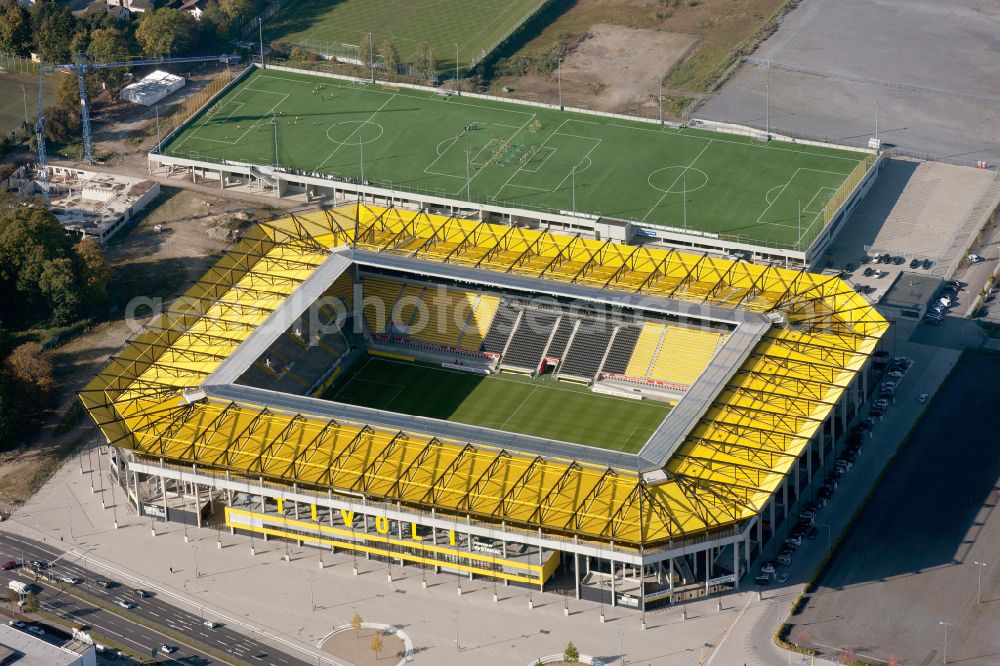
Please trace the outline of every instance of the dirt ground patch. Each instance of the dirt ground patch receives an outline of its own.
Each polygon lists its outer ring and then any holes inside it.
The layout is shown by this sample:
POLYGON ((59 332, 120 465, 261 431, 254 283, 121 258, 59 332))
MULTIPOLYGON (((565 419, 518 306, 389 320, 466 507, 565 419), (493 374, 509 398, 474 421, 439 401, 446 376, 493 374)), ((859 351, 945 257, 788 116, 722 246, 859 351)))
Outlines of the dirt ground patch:
POLYGON ((661 76, 680 61, 697 42, 698 38, 690 34, 631 28, 617 25, 599 24, 590 28, 589 35, 562 64, 562 77, 564 82, 583 83, 598 93, 603 108, 617 108, 656 95, 661 76))
POLYGON ((617 62, 596 60, 590 74, 595 80, 608 83, 604 86, 563 81, 564 102, 568 105, 608 111, 637 113, 652 118, 657 112, 656 103, 643 99, 656 94, 656 82, 664 79, 664 94, 668 99, 666 106, 672 117, 692 100, 701 100, 708 89, 730 66, 734 50, 757 37, 789 0, 623 0, 580 0, 567 4, 567 8, 535 36, 507 57, 507 61, 528 60, 534 64, 524 75, 499 75, 490 82, 490 91, 497 95, 505 87, 514 89, 513 96, 552 103, 558 99, 555 59, 561 45, 577 44, 574 50, 583 49, 590 40, 583 38, 608 26, 622 29, 630 51, 627 62, 642 55, 654 85, 645 85, 640 95, 629 94, 636 84, 617 62), (646 33, 685 35, 697 42, 677 60, 662 53, 650 53, 643 40, 646 33))
POLYGON ((394 634, 387 634, 375 629, 363 628, 357 634, 352 630, 342 631, 332 636, 323 643, 320 649, 349 661, 357 666, 388 666, 397 663, 405 653, 405 647, 402 640, 394 634), (381 633, 383 648, 377 657, 370 647, 372 637, 376 632, 381 633))

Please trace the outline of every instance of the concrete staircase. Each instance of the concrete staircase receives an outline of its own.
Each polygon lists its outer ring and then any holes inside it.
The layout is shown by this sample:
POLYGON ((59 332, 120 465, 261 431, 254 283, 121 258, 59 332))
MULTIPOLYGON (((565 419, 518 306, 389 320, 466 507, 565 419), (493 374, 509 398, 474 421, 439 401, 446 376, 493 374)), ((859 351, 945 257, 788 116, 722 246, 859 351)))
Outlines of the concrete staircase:
POLYGON ((991 213, 1000 203, 1000 174, 997 174, 993 181, 986 189, 971 210, 961 228, 955 235, 950 246, 931 271, 932 275, 945 279, 960 277, 964 270, 958 271, 960 266, 975 238, 981 231, 991 213))

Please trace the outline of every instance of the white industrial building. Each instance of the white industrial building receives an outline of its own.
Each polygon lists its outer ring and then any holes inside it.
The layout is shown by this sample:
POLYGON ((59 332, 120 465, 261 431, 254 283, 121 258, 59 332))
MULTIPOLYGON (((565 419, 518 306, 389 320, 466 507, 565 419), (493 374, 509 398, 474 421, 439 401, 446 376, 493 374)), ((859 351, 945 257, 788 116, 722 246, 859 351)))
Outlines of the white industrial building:
POLYGON ((153 105, 175 91, 183 87, 186 83, 184 78, 160 70, 156 70, 142 79, 123 88, 120 94, 120 99, 147 106, 153 105))

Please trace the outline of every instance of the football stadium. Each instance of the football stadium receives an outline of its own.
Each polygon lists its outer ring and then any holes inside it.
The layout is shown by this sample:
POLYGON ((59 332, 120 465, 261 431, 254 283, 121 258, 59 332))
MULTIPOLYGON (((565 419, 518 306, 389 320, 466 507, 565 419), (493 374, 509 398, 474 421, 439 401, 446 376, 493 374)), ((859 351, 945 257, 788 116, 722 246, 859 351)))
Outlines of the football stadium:
POLYGON ((279 539, 355 557, 546 590, 644 611, 698 595, 733 590, 769 540, 781 537, 824 469, 877 380, 869 368, 889 325, 864 299, 836 277, 645 246, 633 246, 417 211, 355 203, 277 220, 251 229, 201 278, 125 346, 79 395, 110 447, 109 468, 140 516, 230 530, 253 539, 279 539))
POLYGON ((373 203, 477 216, 481 219, 628 242, 661 241, 679 246, 801 262, 820 256, 849 213, 874 181, 880 163, 878 153, 805 141, 780 140, 746 128, 728 127, 709 130, 694 122, 683 125, 535 104, 414 86, 383 85, 330 75, 319 76, 273 66, 250 69, 218 94, 201 111, 165 137, 149 157, 151 171, 279 196, 302 196, 306 202, 364 198, 373 203))

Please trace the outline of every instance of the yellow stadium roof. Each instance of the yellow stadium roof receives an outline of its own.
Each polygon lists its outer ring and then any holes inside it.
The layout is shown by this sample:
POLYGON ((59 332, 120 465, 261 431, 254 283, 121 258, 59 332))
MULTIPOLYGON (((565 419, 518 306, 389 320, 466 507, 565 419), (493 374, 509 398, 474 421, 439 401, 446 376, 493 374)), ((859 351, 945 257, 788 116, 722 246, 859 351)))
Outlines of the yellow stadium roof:
POLYGON ((730 526, 758 512, 869 357, 889 324, 861 297, 839 278, 665 250, 630 246, 402 210, 353 205, 279 220, 254 228, 162 315, 131 341, 81 393, 82 401, 109 441, 142 455, 242 476, 357 493, 445 514, 627 547, 647 547, 700 532, 730 526), (772 314, 780 320, 757 345, 664 466, 663 480, 649 484, 636 472, 434 437, 434 433, 409 433, 279 411, 265 405, 217 401, 196 393, 198 387, 336 248, 346 244, 366 250, 661 297, 772 314))

